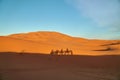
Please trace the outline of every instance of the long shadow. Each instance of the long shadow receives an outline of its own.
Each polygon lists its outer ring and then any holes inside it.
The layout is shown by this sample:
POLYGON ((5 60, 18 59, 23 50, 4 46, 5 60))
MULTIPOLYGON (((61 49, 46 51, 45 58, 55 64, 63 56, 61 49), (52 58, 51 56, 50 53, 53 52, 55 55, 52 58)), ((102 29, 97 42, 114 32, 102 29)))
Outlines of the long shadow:
POLYGON ((19 64, 19 62, 22 66, 22 64, 27 65, 27 64, 32 66, 35 65, 41 64, 46 65, 51 65, 55 66, 57 65, 62 66, 66 66, 70 67, 68 66, 84 67, 93 68, 91 67, 95 68, 93 67, 99 67, 114 68, 120 68, 120 55, 111 55, 95 56, 79 55, 67 55, 69 56, 64 55, 60 56, 56 55, 52 56, 50 54, 34 53, 33 54, 29 53, 25 53, 9 52, 0 52, 0 63, 1 61, 0 65, 2 65, 2 63, 10 66, 13 65, 19 64))

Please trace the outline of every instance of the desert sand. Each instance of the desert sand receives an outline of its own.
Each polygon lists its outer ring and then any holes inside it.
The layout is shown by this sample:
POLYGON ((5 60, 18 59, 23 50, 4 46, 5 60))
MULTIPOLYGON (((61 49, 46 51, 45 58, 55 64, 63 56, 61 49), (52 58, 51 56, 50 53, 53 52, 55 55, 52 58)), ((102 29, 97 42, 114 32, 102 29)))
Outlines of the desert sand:
POLYGON ((62 55, 53 55, 43 54, 39 54, 33 53, 35 54, 24 53, 24 54, 22 53, 6 52, 7 53, 4 52, 0 53, 0 80, 120 80, 120 56, 115 55, 103 56, 88 56, 68 55, 70 56, 62 55))
POLYGON ((120 40, 100 40, 86 39, 77 37, 73 37, 68 35, 56 32, 47 32, 44 31, 40 32, 35 32, 25 33, 13 34, 6 36, 0 36, 0 80, 120 80, 120 40), (50 54, 51 50, 61 50, 61 49, 65 50, 68 49, 73 51, 73 55, 52 55, 50 54))
POLYGON ((98 40, 86 39, 82 38, 74 37, 64 34, 57 32, 41 31, 37 32, 33 32, 25 33, 13 34, 6 36, 0 36, 0 52, 19 52, 36 53, 40 53, 49 54, 52 49, 55 50, 65 49, 64 50, 67 48, 73 50, 74 55, 119 55, 120 53, 120 40, 98 40))

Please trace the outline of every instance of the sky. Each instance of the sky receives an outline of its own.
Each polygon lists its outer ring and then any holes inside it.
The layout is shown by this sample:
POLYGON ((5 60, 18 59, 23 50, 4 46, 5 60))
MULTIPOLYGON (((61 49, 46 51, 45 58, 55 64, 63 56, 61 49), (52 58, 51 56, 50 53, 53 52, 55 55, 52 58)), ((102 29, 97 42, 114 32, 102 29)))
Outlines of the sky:
POLYGON ((80 37, 92 39, 120 39, 120 0, 0 0, 0 35, 5 35, 17 33, 31 32, 38 31, 54 31, 59 32, 73 36, 78 37, 80 37))

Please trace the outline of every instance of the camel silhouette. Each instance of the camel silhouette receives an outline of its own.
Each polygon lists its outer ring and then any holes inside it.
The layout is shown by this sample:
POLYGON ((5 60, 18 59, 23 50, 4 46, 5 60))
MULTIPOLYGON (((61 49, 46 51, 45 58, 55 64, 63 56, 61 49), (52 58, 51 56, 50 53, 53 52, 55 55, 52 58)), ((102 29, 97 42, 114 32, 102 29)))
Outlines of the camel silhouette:
POLYGON ((65 55, 73 55, 73 51, 68 49, 68 48, 64 51, 65 53, 65 55))
POLYGON ((60 49, 62 50, 55 50, 54 52, 53 48, 50 53, 50 55, 73 55, 73 51, 68 49, 68 47, 66 50, 60 49))
POLYGON ((60 50, 57 50, 53 53, 56 55, 58 55, 59 51, 60 50))
POLYGON ((54 50, 52 49, 50 53, 52 55, 54 55, 54 50))
POLYGON ((64 52, 62 48, 60 51, 60 55, 64 55, 64 52))

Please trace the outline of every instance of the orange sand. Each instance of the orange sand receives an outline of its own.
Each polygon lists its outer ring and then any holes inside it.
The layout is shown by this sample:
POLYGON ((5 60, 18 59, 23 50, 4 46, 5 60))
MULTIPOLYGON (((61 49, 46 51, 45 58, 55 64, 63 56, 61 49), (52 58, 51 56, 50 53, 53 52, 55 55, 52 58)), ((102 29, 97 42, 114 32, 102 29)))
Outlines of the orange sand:
POLYGON ((52 49, 56 50, 57 49, 65 49, 67 48, 73 50, 74 54, 77 55, 116 55, 120 54, 120 40, 92 40, 80 38, 72 37, 61 33, 55 32, 47 32, 44 31, 40 32, 34 32, 18 34, 14 34, 7 36, 0 36, 0 52, 21 52, 38 53, 42 53, 49 54, 52 49), (112 48, 110 49, 112 50, 107 50, 108 47, 112 48))

